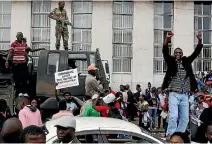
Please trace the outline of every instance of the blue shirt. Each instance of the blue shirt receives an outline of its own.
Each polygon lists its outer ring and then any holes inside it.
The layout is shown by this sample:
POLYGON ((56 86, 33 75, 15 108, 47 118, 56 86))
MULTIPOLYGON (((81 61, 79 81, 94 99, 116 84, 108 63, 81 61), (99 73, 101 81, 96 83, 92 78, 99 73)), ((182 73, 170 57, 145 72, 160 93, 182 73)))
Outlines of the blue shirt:
POLYGON ((71 103, 67 103, 67 108, 72 110, 78 108, 76 104, 72 102, 71 103))

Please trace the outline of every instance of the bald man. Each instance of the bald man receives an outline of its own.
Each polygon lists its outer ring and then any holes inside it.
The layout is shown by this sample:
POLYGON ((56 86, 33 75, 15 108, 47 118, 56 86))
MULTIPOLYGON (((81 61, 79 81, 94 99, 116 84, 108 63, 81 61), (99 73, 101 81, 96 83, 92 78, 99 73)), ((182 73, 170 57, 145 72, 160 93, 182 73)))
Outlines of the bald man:
POLYGON ((23 129, 22 125, 20 120, 16 118, 11 118, 7 120, 6 120, 3 125, 1 133, 1 136, 4 143, 20 143, 20 135, 23 129))

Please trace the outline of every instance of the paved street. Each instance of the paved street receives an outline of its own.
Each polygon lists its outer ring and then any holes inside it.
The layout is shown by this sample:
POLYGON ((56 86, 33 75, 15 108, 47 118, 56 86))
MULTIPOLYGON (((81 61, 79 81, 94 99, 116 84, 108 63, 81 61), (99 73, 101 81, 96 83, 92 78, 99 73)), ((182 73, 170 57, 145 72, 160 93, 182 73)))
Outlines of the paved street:
MULTIPOLYGON (((161 129, 156 129, 151 132, 154 133, 160 136, 161 137, 165 137, 164 130, 163 128, 159 128, 161 129)), ((139 119, 140 118, 136 117, 134 122, 133 120, 132 123, 136 124, 137 126, 139 123, 139 119)), ((157 124, 157 120, 156 118, 156 122, 157 124)))

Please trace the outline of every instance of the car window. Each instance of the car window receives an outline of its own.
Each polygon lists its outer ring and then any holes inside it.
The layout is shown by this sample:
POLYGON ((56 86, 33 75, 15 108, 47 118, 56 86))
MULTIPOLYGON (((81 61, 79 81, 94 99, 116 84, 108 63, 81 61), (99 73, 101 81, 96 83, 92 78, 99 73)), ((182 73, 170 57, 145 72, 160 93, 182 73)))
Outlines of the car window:
MULTIPOLYGON (((99 137, 101 137, 101 135, 95 134, 89 134, 87 135, 76 135, 77 139, 82 143, 101 143, 101 141, 99 141, 99 137)), ((46 141, 46 144, 52 144, 56 139, 57 141, 57 136, 56 135, 50 138, 46 141)))
POLYGON ((79 135, 77 136, 78 140, 82 143, 99 143, 98 140, 98 136, 101 136, 99 135, 93 134, 89 134, 87 135, 79 135))
POLYGON ((143 135, 136 133, 126 131, 114 130, 101 130, 101 132, 102 136, 106 143, 156 143, 159 141, 155 141, 153 137, 152 139, 148 137, 147 137, 144 135, 143 135))
POLYGON ((110 135, 106 135, 106 137, 108 141, 108 143, 152 143, 144 139, 134 136, 130 135, 118 134, 108 134, 110 135))

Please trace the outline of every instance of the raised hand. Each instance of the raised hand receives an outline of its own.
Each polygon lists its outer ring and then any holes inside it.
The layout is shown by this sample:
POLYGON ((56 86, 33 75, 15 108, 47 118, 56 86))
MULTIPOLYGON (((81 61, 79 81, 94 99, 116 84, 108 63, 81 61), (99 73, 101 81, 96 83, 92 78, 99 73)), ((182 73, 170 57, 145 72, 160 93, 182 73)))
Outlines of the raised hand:
POLYGON ((202 40, 202 36, 203 35, 199 34, 195 36, 199 39, 197 40, 202 40))
POLYGON ((171 38, 174 34, 172 32, 168 32, 166 36, 166 38, 171 38))

